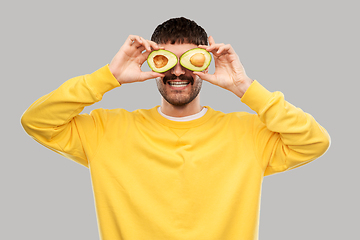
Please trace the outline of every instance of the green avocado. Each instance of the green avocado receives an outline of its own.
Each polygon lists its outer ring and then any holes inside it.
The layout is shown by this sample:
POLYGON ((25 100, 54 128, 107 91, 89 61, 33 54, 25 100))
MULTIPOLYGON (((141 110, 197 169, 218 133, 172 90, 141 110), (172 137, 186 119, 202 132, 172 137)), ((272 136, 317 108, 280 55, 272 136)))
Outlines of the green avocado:
POLYGON ((189 50, 183 54, 180 58, 180 64, 184 67, 192 71, 196 71, 199 72, 203 71, 207 68, 209 67, 211 60, 211 54, 207 51, 205 49, 199 48, 195 48, 190 50, 189 50))
POLYGON ((151 69, 155 72, 161 73, 169 70, 175 66, 177 64, 178 60, 177 56, 173 53, 169 51, 160 49, 161 50, 152 51, 149 55, 147 59, 148 64, 151 69))

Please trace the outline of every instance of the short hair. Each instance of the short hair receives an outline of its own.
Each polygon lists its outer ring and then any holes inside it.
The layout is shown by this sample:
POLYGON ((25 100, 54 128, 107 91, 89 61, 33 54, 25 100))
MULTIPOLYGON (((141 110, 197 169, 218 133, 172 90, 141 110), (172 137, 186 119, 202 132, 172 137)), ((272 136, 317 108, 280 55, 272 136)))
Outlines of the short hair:
POLYGON ((172 18, 157 26, 152 35, 151 40, 159 44, 164 44, 171 43, 169 44, 181 43, 179 44, 185 43, 189 43, 197 45, 208 45, 208 39, 206 31, 194 21, 183 17, 179 17, 177 18, 172 18))

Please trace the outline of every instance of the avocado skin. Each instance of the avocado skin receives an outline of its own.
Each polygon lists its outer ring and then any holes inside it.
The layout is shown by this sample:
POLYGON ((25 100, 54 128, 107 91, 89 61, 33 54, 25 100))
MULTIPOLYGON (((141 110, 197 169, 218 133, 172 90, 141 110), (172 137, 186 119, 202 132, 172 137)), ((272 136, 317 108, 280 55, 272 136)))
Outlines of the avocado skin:
POLYGON ((160 50, 152 51, 149 55, 147 59, 147 62, 150 68, 155 72, 162 73, 167 71, 174 67, 177 64, 178 60, 177 56, 173 53, 169 51, 161 49, 160 50), (168 62, 164 67, 160 68, 156 68, 153 60, 156 55, 160 55, 164 56, 168 58, 168 62))
POLYGON ((192 71, 196 71, 199 72, 203 71, 208 68, 211 62, 211 54, 207 51, 205 49, 199 48, 195 48, 187 51, 180 57, 180 64, 184 67, 192 71), (199 67, 194 66, 190 61, 190 59, 195 53, 200 53, 204 54, 205 58, 205 62, 204 62, 203 66, 199 67))

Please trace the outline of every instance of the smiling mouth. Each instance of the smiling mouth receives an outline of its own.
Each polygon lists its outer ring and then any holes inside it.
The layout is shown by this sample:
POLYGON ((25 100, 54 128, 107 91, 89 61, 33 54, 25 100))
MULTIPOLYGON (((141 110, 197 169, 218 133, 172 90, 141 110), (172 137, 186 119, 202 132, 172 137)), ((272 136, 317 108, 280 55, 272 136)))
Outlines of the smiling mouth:
POLYGON ((165 84, 169 84, 171 86, 175 86, 175 87, 180 85, 185 86, 189 84, 189 83, 193 84, 194 80, 191 76, 183 75, 177 76, 173 74, 169 75, 166 75, 163 79, 163 83, 165 84))
POLYGON ((172 87, 178 88, 185 87, 190 84, 190 81, 167 81, 167 85, 168 84, 172 87))

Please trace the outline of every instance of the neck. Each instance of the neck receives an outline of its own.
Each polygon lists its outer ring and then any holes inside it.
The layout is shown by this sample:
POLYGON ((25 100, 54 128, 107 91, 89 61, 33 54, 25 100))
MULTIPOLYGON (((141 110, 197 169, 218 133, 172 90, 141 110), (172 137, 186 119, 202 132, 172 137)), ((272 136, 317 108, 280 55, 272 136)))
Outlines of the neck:
POLYGON ((176 106, 169 103, 163 98, 162 97, 161 106, 161 112, 165 114, 166 115, 173 117, 184 117, 188 116, 193 115, 200 112, 202 110, 202 106, 200 104, 200 99, 198 95, 193 101, 185 105, 181 106, 176 106))

